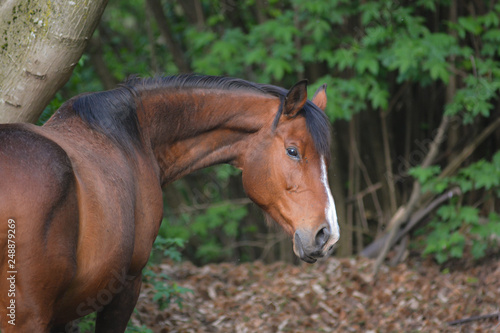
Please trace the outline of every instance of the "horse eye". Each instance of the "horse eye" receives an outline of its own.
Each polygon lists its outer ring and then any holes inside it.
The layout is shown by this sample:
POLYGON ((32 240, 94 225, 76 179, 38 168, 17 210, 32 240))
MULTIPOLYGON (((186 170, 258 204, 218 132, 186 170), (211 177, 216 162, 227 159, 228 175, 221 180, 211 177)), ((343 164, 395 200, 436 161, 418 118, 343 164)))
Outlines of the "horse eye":
POLYGON ((288 149, 287 147, 287 152, 288 156, 293 157, 291 158, 298 159, 299 157, 299 153, 297 149, 293 147, 289 147, 288 149))

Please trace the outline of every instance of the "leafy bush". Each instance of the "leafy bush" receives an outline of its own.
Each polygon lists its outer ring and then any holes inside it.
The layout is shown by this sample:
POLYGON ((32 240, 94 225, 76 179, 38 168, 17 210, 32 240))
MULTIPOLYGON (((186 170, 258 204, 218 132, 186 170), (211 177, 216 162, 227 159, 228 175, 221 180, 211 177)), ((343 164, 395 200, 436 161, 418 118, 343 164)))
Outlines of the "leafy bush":
POLYGON ((230 257, 233 252, 233 245, 240 237, 247 236, 254 231, 242 222, 249 213, 247 206, 248 199, 244 198, 234 199, 229 185, 230 181, 239 182, 240 170, 228 165, 222 165, 202 170, 170 185, 172 190, 180 202, 176 210, 171 209, 171 204, 166 198, 165 217, 160 228, 159 235, 165 238, 175 238, 185 240, 185 254, 193 261, 199 264, 224 260, 230 257), (199 179, 203 180, 200 184, 199 179))
POLYGON ((95 328, 96 313, 94 312, 82 318, 78 319, 77 323, 76 325, 81 333, 87 333, 94 332, 95 328))
POLYGON ((167 258, 177 262, 181 261, 181 255, 180 251, 186 242, 182 239, 178 238, 165 238, 159 235, 156 239, 153 245, 153 251, 150 260, 143 273, 143 281, 150 283, 154 286, 155 295, 153 296, 153 300, 157 302, 162 310, 165 308, 172 302, 176 302, 179 307, 182 307, 182 295, 192 290, 180 286, 175 283, 169 283, 170 279, 165 273, 156 273, 153 267, 156 263, 155 256, 155 252, 161 254, 160 260, 167 258))
POLYGON ((153 297, 153 301, 157 302, 159 306, 162 310, 166 308, 170 303, 175 302, 182 309, 182 295, 193 291, 188 288, 182 287, 175 283, 167 283, 171 280, 165 273, 157 274, 152 270, 146 269, 144 273, 144 280, 152 284, 154 288, 155 293, 153 297))
POLYGON ((415 168, 410 172, 423 184, 423 189, 437 193, 442 193, 450 187, 458 186, 461 190, 463 196, 453 199, 450 203, 439 208, 436 215, 426 228, 428 234, 423 255, 433 255, 440 264, 451 258, 462 258, 465 251, 469 251, 473 258, 479 259, 485 256, 490 245, 497 247, 500 240, 500 215, 494 211, 482 212, 477 207, 462 204, 464 194, 473 191, 485 191, 488 197, 500 197, 500 151, 498 151, 490 162, 483 159, 460 170, 456 176, 444 178, 437 177, 441 168, 435 166, 427 169, 415 168))

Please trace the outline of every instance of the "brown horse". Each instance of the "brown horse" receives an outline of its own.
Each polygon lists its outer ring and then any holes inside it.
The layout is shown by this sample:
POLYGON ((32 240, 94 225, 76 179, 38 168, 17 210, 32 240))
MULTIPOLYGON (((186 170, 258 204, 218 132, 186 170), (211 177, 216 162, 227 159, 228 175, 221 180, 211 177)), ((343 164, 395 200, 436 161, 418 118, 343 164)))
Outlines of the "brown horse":
POLYGON ((0 320, 2 332, 36 332, 63 331, 73 320, 97 310, 96 332, 123 332, 137 301, 141 285, 141 272, 147 262, 162 219, 162 187, 191 172, 214 164, 228 163, 242 170, 243 185, 249 197, 261 207, 293 237, 294 251, 302 260, 311 263, 328 254, 339 237, 335 208, 327 180, 327 167, 330 151, 330 126, 323 110, 326 105, 325 87, 320 88, 311 102, 307 100, 306 81, 299 82, 288 91, 274 86, 257 84, 237 79, 194 75, 149 79, 133 78, 114 90, 80 95, 67 101, 42 128, 28 124, 0 124, 0 320))

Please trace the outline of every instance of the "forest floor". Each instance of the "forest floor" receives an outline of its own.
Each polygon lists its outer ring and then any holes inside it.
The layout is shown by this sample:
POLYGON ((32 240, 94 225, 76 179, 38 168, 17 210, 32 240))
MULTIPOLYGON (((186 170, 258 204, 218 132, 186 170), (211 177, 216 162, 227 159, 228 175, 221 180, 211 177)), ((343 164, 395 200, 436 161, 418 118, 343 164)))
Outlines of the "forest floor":
POLYGON ((215 264, 197 267, 189 263, 171 264, 162 264, 153 268, 157 274, 164 273, 175 283, 192 291, 182 295, 182 308, 174 302, 161 311, 159 302, 153 299, 155 292, 151 283, 144 284, 132 321, 135 326, 145 326, 156 332, 342 332, 500 332, 500 259, 487 260, 480 265, 454 265, 452 269, 443 269, 430 261, 415 260, 393 267, 383 266, 376 280, 371 277, 373 261, 365 259, 344 259, 330 258, 312 265, 305 264, 296 266, 280 263, 265 265, 259 262, 240 264, 215 264), (489 317, 457 325, 449 325, 452 321, 469 318, 474 316, 489 317))

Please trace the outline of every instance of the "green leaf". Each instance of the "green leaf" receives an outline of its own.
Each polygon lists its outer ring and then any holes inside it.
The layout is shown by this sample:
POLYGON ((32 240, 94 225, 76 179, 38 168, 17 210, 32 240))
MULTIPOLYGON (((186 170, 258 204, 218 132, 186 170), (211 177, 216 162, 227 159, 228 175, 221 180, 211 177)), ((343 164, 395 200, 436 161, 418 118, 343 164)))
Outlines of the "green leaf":
POLYGON ((436 10, 436 2, 438 1, 432 0, 418 0, 417 3, 418 6, 421 6, 433 12, 437 11, 436 10))
POLYGON ((372 87, 368 94, 368 97, 371 102, 373 108, 376 109, 381 108, 382 110, 386 110, 388 106, 388 103, 389 93, 386 89, 382 89, 378 84, 372 87))
POLYGON ((244 59, 246 65, 257 64, 261 63, 262 59, 263 59, 267 56, 267 52, 265 48, 261 47, 257 47, 250 50, 245 54, 244 59))
POLYGON ((463 179, 459 177, 458 177, 454 179, 454 182, 458 184, 460 188, 462 193, 465 193, 473 189, 473 183, 471 180, 467 179, 463 179))
POLYGON ((264 72, 271 75, 274 79, 278 80, 278 81, 282 79, 285 73, 293 71, 292 70, 290 63, 282 59, 276 58, 271 58, 266 61, 268 62, 267 63, 264 72))
POLYGON ((426 183, 432 178, 439 174, 441 171, 441 167, 437 165, 433 165, 435 166, 424 167, 426 168, 420 167, 421 166, 411 168, 408 172, 411 176, 417 179, 421 184, 425 184, 426 183))
POLYGON ((206 242, 200 245, 196 250, 196 257, 201 258, 202 258, 204 262, 208 262, 216 260, 220 258, 222 253, 223 253, 223 249, 222 246, 214 241, 209 241, 211 242, 206 242))
POLYGON ((500 217, 495 212, 491 212, 488 217, 489 222, 486 224, 485 229, 486 229, 488 234, 484 236, 486 237, 490 237, 488 236, 495 235, 500 236, 500 217))
POLYGON ((360 5, 360 12, 362 13, 361 17, 361 21, 363 25, 367 25, 369 23, 373 21, 378 21, 381 17, 383 2, 371 1, 367 1, 369 2, 365 2, 360 5))
POLYGON ((390 37, 391 33, 391 29, 387 27, 381 26, 377 26, 373 27, 370 27, 366 28, 366 34, 362 39, 362 45, 366 47, 375 46, 386 42, 390 37))
POLYGON ((355 64, 356 69, 359 74, 363 74, 364 72, 368 70, 372 75, 377 75, 379 70, 379 65, 376 54, 375 53, 367 52, 364 52, 360 53, 357 60, 355 64))
POLYGON ((301 58, 306 62, 314 62, 316 57, 317 52, 317 48, 313 45, 311 44, 307 44, 309 45, 304 45, 301 50, 301 58))
POLYGON ((457 220, 458 212, 457 214, 457 209, 452 205, 443 205, 438 209, 437 214, 442 220, 457 220))
POLYGON ((431 189, 433 193, 443 193, 449 186, 448 180, 444 179, 434 179, 432 186, 433 185, 432 189, 431 189))
POLYGON ((450 256, 454 258, 461 258, 463 257, 464 245, 462 244, 458 244, 453 246, 450 248, 450 256))
POLYGON ((476 208, 469 206, 464 206, 460 208, 458 218, 468 224, 477 224, 479 220, 479 210, 476 208))
POLYGON ((475 259, 479 259, 485 256, 487 247, 487 243, 483 241, 474 241, 472 245, 471 252, 471 253, 475 259))
POLYGON ((479 21, 487 28, 498 27, 500 23, 500 19, 498 13, 492 12, 494 11, 490 11, 483 16, 478 18, 479 21))
POLYGON ((204 48, 217 39, 217 35, 214 32, 210 31, 199 31, 196 29, 192 28, 187 31, 188 40, 192 43, 192 47, 196 50, 200 50, 204 48))
POLYGON ((437 253, 436 253, 435 257, 438 263, 441 264, 447 261, 449 257, 447 253, 445 252, 439 252, 437 253))
POLYGON ((328 35, 331 31, 331 27, 329 23, 327 21, 320 19, 312 21, 307 25, 306 25, 305 29, 310 32, 310 34, 315 42, 318 43, 322 42, 328 35))
POLYGON ((444 83, 448 83, 450 74, 447 69, 448 65, 446 62, 433 62, 429 65, 430 67, 430 75, 433 80, 441 79, 444 83))
POLYGON ((451 244, 455 245, 460 244, 464 245, 465 243, 465 239, 464 235, 457 231, 455 231, 455 232, 451 234, 448 240, 448 243, 451 244))
MULTIPOLYGON (((478 35, 482 30, 482 28, 480 20, 474 17, 462 17, 458 18, 458 24, 465 29, 465 31, 472 33, 474 35, 478 35)), ((464 37, 466 36, 462 36, 460 37, 464 37)))
POLYGON ((333 64, 338 66, 339 70, 343 70, 347 68, 351 68, 354 64, 355 59, 354 55, 354 51, 351 49, 346 49, 342 48, 340 49, 339 49, 333 53, 333 61, 332 59, 333 64))
POLYGON ((485 40, 491 41, 500 42, 500 29, 492 29, 485 32, 485 34, 481 37, 485 40))
POLYGON ((489 219, 491 223, 498 223, 500 226, 500 215, 495 212, 491 212, 488 217, 488 219, 489 219))

